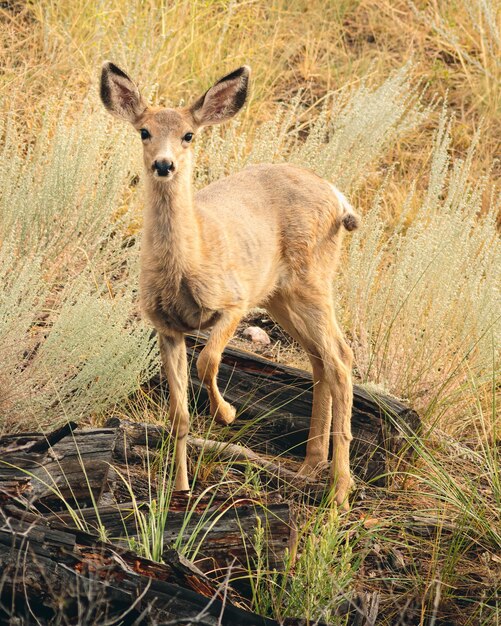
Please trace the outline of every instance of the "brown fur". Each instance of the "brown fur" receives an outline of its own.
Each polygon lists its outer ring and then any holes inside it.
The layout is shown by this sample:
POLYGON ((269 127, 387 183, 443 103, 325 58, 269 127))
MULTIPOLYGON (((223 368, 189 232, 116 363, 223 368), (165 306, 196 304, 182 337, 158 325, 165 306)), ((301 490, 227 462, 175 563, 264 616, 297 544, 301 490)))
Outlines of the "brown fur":
POLYGON ((300 474, 308 474, 327 461, 332 417, 334 454, 331 466, 332 494, 337 503, 346 507, 350 484, 349 453, 352 388, 351 374, 352 354, 335 320, 333 299, 334 274, 344 228, 351 231, 359 223, 348 202, 332 185, 310 171, 291 165, 255 165, 213 183, 192 196, 192 150, 183 137, 205 125, 231 118, 244 103, 249 69, 240 68, 217 83, 189 109, 153 109, 144 104, 134 84, 113 64, 104 64, 101 91, 104 104, 113 114, 131 121, 137 130, 146 128, 152 137, 143 142, 148 196, 141 253, 140 293, 143 311, 159 332, 161 353, 170 389, 170 414, 177 439, 177 464, 176 489, 189 489, 186 464, 186 436, 189 426, 186 356, 183 333, 212 327, 210 338, 197 363, 199 375, 208 388, 212 416, 226 425, 235 419, 235 410, 221 397, 216 380, 222 350, 249 308, 262 305, 303 346, 311 360, 315 385, 311 427, 306 456, 300 474), (162 179, 151 167, 159 158, 174 163, 174 172, 162 179))

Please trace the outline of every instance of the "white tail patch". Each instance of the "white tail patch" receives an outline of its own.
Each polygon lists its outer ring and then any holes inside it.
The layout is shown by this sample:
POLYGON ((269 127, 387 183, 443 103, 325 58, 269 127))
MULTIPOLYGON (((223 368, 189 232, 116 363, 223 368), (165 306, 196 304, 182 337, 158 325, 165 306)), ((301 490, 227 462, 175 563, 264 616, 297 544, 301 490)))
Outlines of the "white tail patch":
POLYGON ((340 191, 332 184, 329 183, 338 202, 340 206, 341 212, 341 219, 342 223, 346 230, 351 231, 359 227, 359 218, 358 216, 344 194, 340 191))

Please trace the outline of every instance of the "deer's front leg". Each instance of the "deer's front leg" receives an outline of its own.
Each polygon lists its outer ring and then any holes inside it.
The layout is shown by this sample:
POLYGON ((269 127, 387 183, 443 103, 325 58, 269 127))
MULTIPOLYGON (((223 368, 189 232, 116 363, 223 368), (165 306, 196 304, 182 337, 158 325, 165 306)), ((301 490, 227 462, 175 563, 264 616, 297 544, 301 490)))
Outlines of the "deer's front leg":
POLYGON ((222 424, 227 425, 234 421, 236 414, 235 408, 225 401, 220 392, 217 385, 217 375, 221 358, 221 354, 225 346, 233 334, 243 314, 241 310, 225 311, 219 319, 214 325, 206 345, 199 355, 197 363, 197 369, 199 378, 206 386, 208 391, 210 402, 210 412, 217 422, 222 424))
POLYGON ((181 491, 189 490, 186 447, 189 428, 188 391, 188 377, 186 349, 184 335, 180 333, 169 335, 159 334, 159 343, 162 360, 169 387, 170 397, 169 416, 171 421, 175 447, 175 478, 174 489, 181 491))

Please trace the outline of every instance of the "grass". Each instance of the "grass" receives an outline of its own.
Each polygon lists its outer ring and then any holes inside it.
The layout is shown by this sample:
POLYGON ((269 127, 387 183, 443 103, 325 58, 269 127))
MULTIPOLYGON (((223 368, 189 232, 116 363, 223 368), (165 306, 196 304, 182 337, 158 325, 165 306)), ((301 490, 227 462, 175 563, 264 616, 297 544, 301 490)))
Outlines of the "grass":
MULTIPOLYGON (((259 563, 254 575, 255 583, 253 587, 254 607, 258 613, 275 615, 277 619, 302 615, 310 622, 340 623, 339 616, 339 608, 350 599, 354 578, 360 566, 360 559, 357 553, 357 541, 353 525, 345 525, 335 510, 320 510, 313 517, 307 513, 304 526, 299 533, 301 551, 297 559, 292 557, 286 560, 285 573, 275 573, 266 576, 265 562, 259 563)), ((260 546, 258 527, 257 538, 258 555, 260 546)))
MULTIPOLYGON (((388 624, 424 623, 496 624, 501 620, 493 583, 499 573, 501 483, 499 470, 501 303, 499 140, 501 133, 500 6, 493 0, 439 0, 429 3, 406 0, 316 0, 140 1, 106 0, 101 3, 33 0, 1 4, 0 23, 2 38, 0 88, 0 432, 40 429, 68 419, 96 420, 117 409, 136 420, 163 421, 166 407, 126 400, 158 368, 156 345, 137 311, 138 248, 143 195, 139 146, 127 129, 108 119, 97 99, 96 86, 100 62, 108 57, 127 68, 154 102, 175 105, 204 91, 213 80, 245 61, 253 67, 251 100, 236 123, 206 133, 196 147, 196 184, 198 188, 253 161, 288 161, 311 167, 346 191, 363 217, 361 229, 346 242, 338 284, 338 314, 356 355, 356 379, 408 399, 422 414, 426 432, 413 443, 418 459, 404 475, 396 473, 385 491, 367 487, 367 499, 358 499, 349 518, 307 508, 297 561, 285 564, 285 574, 267 571, 266 554, 250 568, 255 609, 274 616, 303 614, 332 621, 356 590, 381 593, 381 613, 388 624), (423 535, 423 519, 433 519, 433 534, 423 535), (333 578, 339 583, 335 590, 325 582, 333 578)), ((159 559, 169 500, 170 458, 167 454, 145 471, 150 481, 149 507, 135 507, 139 530, 134 547, 159 559)), ((193 471, 205 486, 225 479, 220 464, 204 456, 193 471)), ((253 468, 247 468, 239 488, 265 498, 253 468)), ((196 557, 197 538, 186 543, 188 555, 196 557)), ((195 419, 194 428, 205 433, 203 419, 195 419)))

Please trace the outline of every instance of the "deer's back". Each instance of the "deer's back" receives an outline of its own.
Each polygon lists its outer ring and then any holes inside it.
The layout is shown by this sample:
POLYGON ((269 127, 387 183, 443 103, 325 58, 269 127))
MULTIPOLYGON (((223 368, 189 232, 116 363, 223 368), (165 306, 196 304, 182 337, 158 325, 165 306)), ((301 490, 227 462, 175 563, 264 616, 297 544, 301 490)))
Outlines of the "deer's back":
POLYGON ((250 268, 254 283, 257 276, 285 283, 295 276, 302 276, 313 268, 327 264, 334 270, 339 245, 341 207, 330 183, 308 170, 288 164, 262 164, 250 166, 239 172, 215 182, 198 192, 195 197, 195 203, 204 224, 212 224, 216 240, 220 237, 225 241, 221 248, 225 253, 224 263, 237 266, 246 274, 245 268, 250 268))

